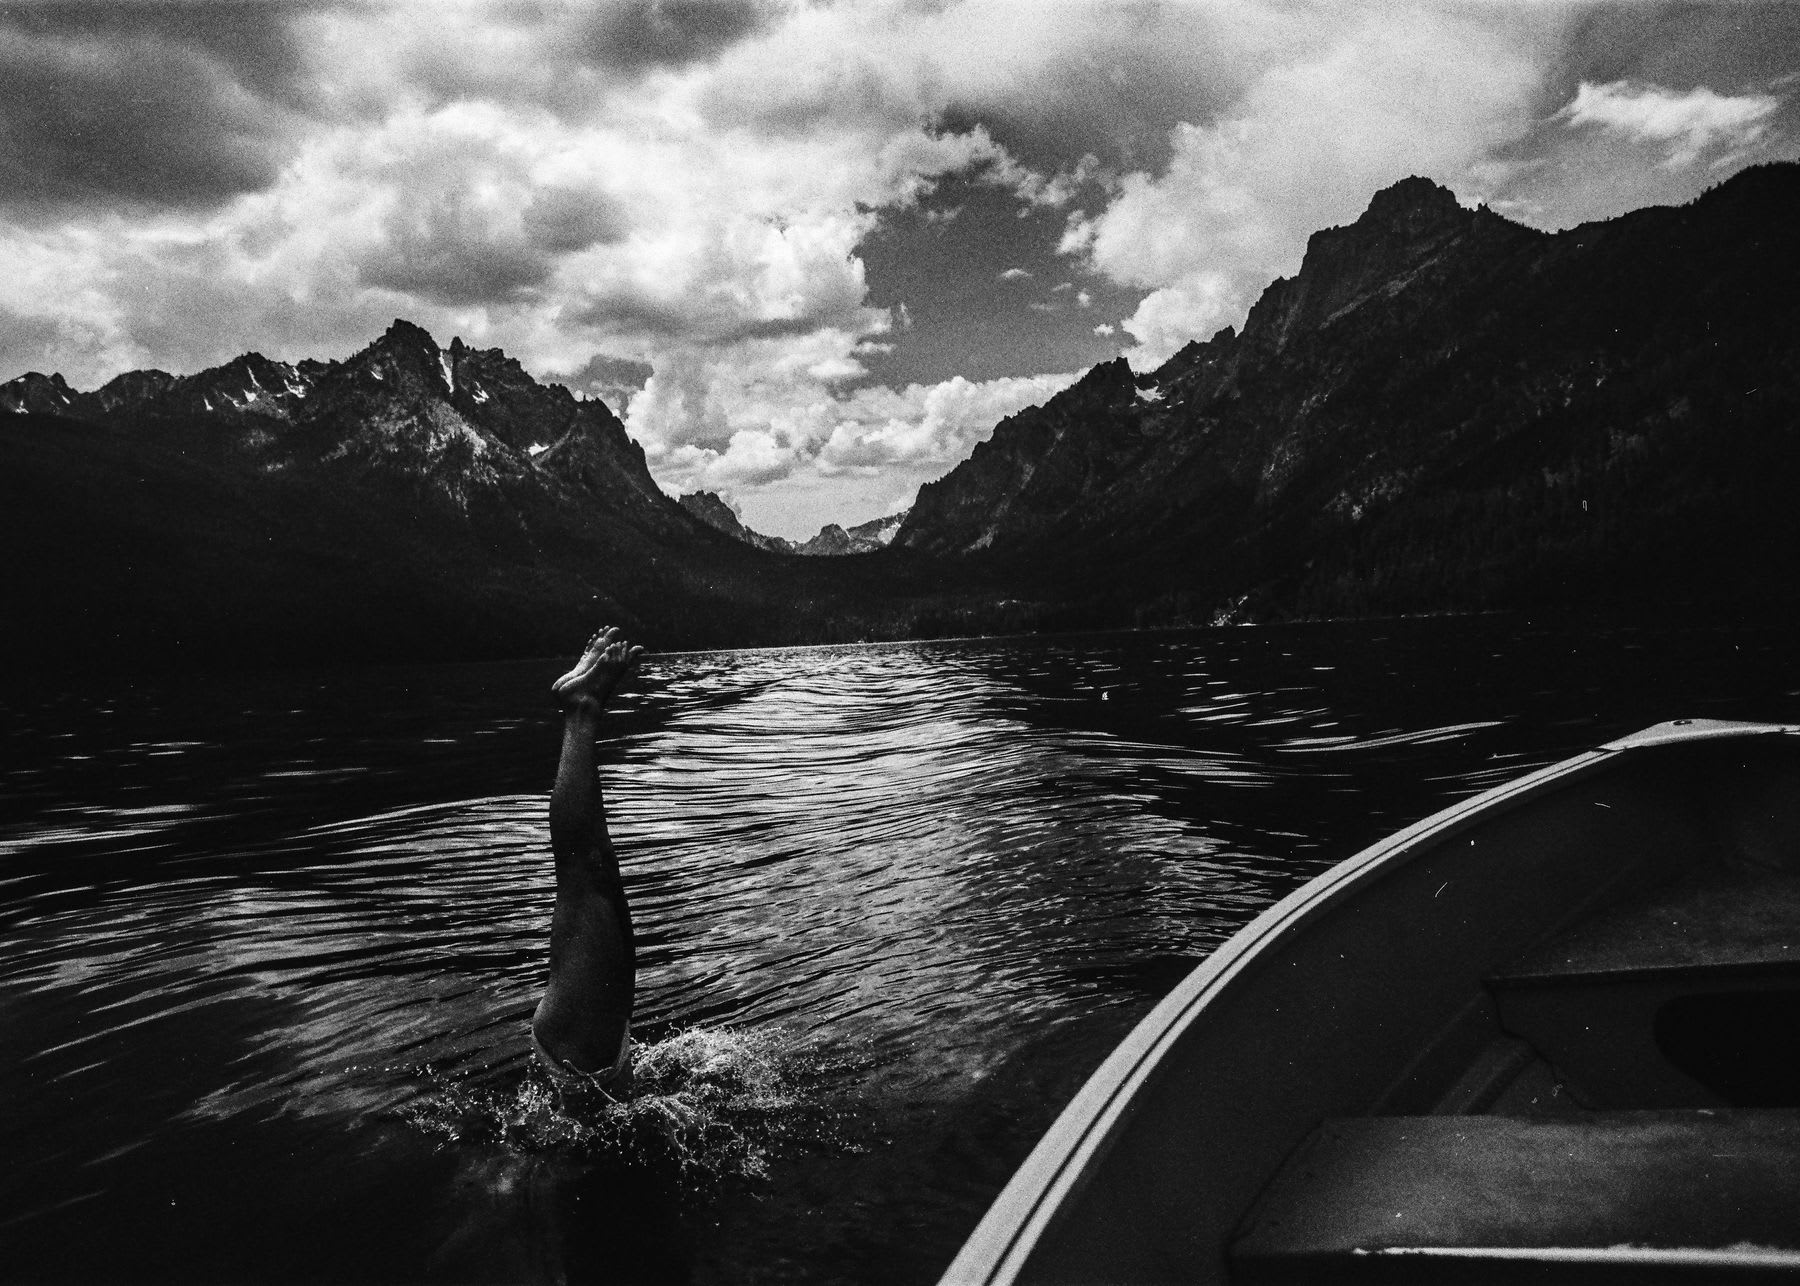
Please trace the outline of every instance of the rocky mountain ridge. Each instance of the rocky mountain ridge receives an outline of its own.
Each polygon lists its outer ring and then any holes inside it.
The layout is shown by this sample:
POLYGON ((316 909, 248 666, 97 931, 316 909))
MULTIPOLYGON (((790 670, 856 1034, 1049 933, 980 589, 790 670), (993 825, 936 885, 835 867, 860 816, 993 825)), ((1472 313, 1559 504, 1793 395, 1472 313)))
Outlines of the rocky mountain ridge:
MULTIPOLYGON (((96 424, 123 425, 146 421, 207 423, 272 471, 300 465, 328 471, 368 473, 437 496, 461 509, 521 485, 545 485, 566 499, 601 498, 637 509, 667 526, 669 505, 648 471, 645 455, 602 400, 577 398, 560 384, 541 384, 501 349, 473 349, 458 337, 442 348, 424 328, 398 318, 381 337, 343 361, 274 361, 254 351, 187 377, 153 369, 125 372, 90 393, 74 390, 60 376, 29 372, 0 386, 0 412, 39 414, 96 424)), ((810 541, 796 542, 748 530, 713 492, 680 497, 679 509, 715 530, 763 551, 813 556, 868 552, 886 546, 905 515, 888 516, 847 529, 831 523, 810 541)))
POLYGON ((679 505, 698 520, 739 542, 770 552, 788 554, 798 552, 795 543, 783 538, 756 532, 744 526, 737 514, 717 493, 706 491, 681 494, 677 499, 679 505))
POLYGON ((458 338, 442 349, 426 330, 397 319, 382 336, 343 361, 282 363, 253 352, 187 377, 156 370, 126 372, 89 394, 71 389, 60 375, 25 374, 0 386, 0 411, 43 414, 94 424, 205 424, 215 439, 273 472, 304 465, 328 473, 370 475, 465 511, 472 502, 501 500, 512 488, 540 488, 566 500, 584 498, 632 508, 657 527, 683 521, 650 476, 643 453, 603 401, 577 398, 559 384, 540 384, 500 349, 473 349, 458 338))
POLYGON ((776 558, 699 520, 655 485, 641 450, 605 404, 536 381, 501 350, 439 344, 420 327, 401 321, 344 361, 283 363, 252 353, 191 376, 137 370, 81 393, 57 375, 27 374, 0 386, 0 602, 0 661, 23 665, 78 665, 127 647, 141 665, 544 655, 608 620, 660 647, 710 647, 904 636, 938 589, 886 575, 877 589, 833 559, 776 558))
POLYGON ((732 508, 715 492, 701 491, 681 495, 677 502, 696 518, 730 537, 765 551, 806 556, 835 556, 872 552, 887 547, 904 521, 907 511, 874 519, 848 528, 835 524, 826 524, 814 537, 798 542, 757 532, 746 527, 732 508))
POLYGON ((876 518, 846 528, 837 524, 827 524, 813 537, 799 547, 798 553, 830 556, 859 553, 871 553, 889 546, 911 510, 904 510, 897 513, 876 518))
POLYGON ((1294 379, 1312 341, 1325 329, 1350 330, 1375 301, 1413 300, 1453 283, 1462 294, 1478 290, 1497 259, 1545 236, 1486 211, 1463 210, 1448 189, 1415 177, 1377 193, 1363 215, 1351 225, 1313 233, 1300 272, 1271 283, 1250 310, 1241 335, 1229 326, 1204 342, 1191 342, 1154 372, 1135 376, 1122 357, 1100 365, 1046 403, 1009 417, 948 476, 924 487, 896 543, 937 553, 968 552, 1042 537, 1074 526, 1090 533, 1140 496, 1165 489, 1157 485, 1202 453, 1237 483, 1267 495, 1299 459, 1298 426, 1331 390, 1294 379), (1274 403, 1263 422, 1246 425, 1236 413, 1250 402, 1274 403))
POLYGON ((20 665, 95 663, 128 648, 142 664, 526 656, 556 651, 608 619, 662 647, 710 647, 1394 613, 1501 610, 1800 617, 1800 207, 1800 165, 1746 169, 1696 201, 1550 234, 1519 227, 1417 179, 1379 193, 1358 221, 1314 235, 1299 273, 1265 290, 1242 327, 1188 345, 1153 373, 1105 362, 1053 398, 1010 418, 903 517, 825 531, 793 552, 870 551, 857 558, 771 556, 717 496, 666 497, 610 409, 534 380, 502 352, 436 341, 404 321, 343 362, 279 363, 253 353, 194 376, 134 371, 83 394, 55 375, 28 374, 0 389, 0 602, 0 661, 20 665))
POLYGON ((1023 582, 1048 565, 1087 583, 1098 614, 1157 620, 1210 620, 1248 602, 1251 614, 1432 610, 1655 596, 1659 564, 1682 595, 1778 594, 1775 584, 1746 570, 1794 527, 1771 479, 1799 481, 1800 317, 1800 164, 1749 168, 1685 207, 1649 209, 1550 235, 1514 224, 1417 177, 1378 193, 1354 224, 1315 233, 1298 274, 1269 285, 1243 326, 1188 345, 1157 370, 1136 376, 1121 361, 1103 364, 1045 403, 1004 420, 961 466, 923 489, 895 543, 904 550, 1004 564, 1023 582))

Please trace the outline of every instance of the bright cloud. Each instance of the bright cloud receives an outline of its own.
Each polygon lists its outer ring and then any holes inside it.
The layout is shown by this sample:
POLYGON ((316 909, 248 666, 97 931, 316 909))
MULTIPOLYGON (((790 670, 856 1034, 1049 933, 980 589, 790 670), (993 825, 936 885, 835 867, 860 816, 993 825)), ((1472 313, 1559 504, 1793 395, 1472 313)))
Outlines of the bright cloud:
POLYGON ((1542 74, 1539 43, 1489 19, 1484 10, 1383 9, 1339 11, 1340 21, 1296 36, 1294 48, 1263 71, 1228 112, 1208 124, 1180 123, 1172 133, 1172 159, 1160 173, 1136 171, 1123 175, 1103 212, 1072 216, 1061 247, 1117 281, 1150 288, 1125 327, 1138 342, 1129 356, 1139 368, 1160 363, 1187 341, 1240 320, 1269 279, 1295 270, 1310 232, 1354 220, 1374 190, 1414 173, 1454 182, 1494 147, 1527 128, 1531 96, 1542 74))
MULTIPOLYGON (((746 399, 721 412, 709 446, 689 442, 650 451, 660 473, 681 491, 754 488, 803 467, 826 477, 850 473, 871 474, 893 466, 942 472, 965 456, 1001 419, 1047 399, 1078 378, 1074 373, 973 382, 959 377, 934 385, 911 385, 899 390, 875 386, 836 395, 821 387, 810 401, 785 405, 746 399)), ((667 397, 658 372, 632 409, 667 397)))
POLYGON ((821 473, 879 469, 892 464, 946 466, 961 459, 1003 419, 1027 407, 1039 404, 1074 382, 1075 374, 1004 378, 976 383, 959 377, 931 386, 912 385, 901 391, 882 388, 861 389, 836 408, 842 417, 834 426, 817 459, 821 473))
POLYGON ((1740 152, 1762 140, 1781 100, 1772 94, 1722 95, 1702 85, 1682 94, 1656 85, 1619 81, 1606 84, 1581 83, 1573 100, 1558 114, 1572 127, 1595 127, 1634 141, 1652 143, 1667 148, 1667 166, 1689 165, 1704 152, 1716 150, 1728 154, 1740 152))

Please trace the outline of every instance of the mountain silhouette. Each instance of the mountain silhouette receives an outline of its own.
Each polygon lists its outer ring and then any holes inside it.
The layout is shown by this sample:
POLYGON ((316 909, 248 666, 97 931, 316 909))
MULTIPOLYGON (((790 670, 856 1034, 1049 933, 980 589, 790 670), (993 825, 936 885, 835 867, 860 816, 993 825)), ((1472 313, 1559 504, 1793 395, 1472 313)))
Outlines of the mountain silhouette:
POLYGON ((536 380, 503 351, 448 344, 403 320, 344 361, 279 362, 252 352, 194 375, 131 371, 88 393, 36 371, 0 385, 1 658, 13 665, 192 664, 511 656, 559 652, 606 620, 660 647, 702 647, 1406 612, 1507 610, 1793 617, 1800 600, 1800 433, 1800 165, 1749 168, 1684 207, 1650 209, 1552 234, 1524 228, 1416 177, 1380 191, 1354 223, 1314 234, 1297 274, 1269 285, 1245 320, 1140 375, 1116 359, 1005 422, 901 516, 825 530, 802 546, 748 532, 717 496, 667 497, 610 407, 536 380))
POLYGON ((1750 168, 1685 207, 1651 209, 1549 235, 1458 204, 1447 190, 1415 177, 1378 193, 1356 223, 1314 234, 1297 275, 1269 285, 1238 334, 1229 328, 1142 376, 1108 362, 1047 402, 1011 417, 945 478, 925 486, 895 542, 903 548, 1003 566, 1022 584, 1043 585, 1033 570, 1053 566, 1086 620, 1173 622, 1251 616, 1598 606, 1647 611, 1680 604, 1783 613, 1794 606, 1800 391, 1794 355, 1800 348, 1800 165, 1750 168))

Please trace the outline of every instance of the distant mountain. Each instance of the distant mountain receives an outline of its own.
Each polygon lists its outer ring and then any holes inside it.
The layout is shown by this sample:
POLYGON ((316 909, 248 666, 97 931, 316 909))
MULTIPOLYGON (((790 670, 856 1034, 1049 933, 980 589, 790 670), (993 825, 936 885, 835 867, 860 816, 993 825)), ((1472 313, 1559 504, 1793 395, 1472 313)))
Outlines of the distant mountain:
POLYGON ((681 495, 677 501, 683 509, 709 526, 743 543, 771 552, 790 554, 799 552, 794 543, 783 538, 756 532, 744 526, 735 511, 717 493, 703 491, 681 495))
POLYGON ((1791 610, 1800 565, 1800 290, 1800 165, 1750 168, 1684 208, 1656 208, 1550 235, 1517 225, 1416 177, 1378 193, 1356 223, 1315 233, 1296 277, 1274 281, 1251 310, 1241 335, 1229 328, 1137 377, 1121 361, 1103 364, 1046 403, 1011 417, 945 478, 925 486, 894 542, 905 550, 981 561, 996 576, 1049 595, 1048 568, 1064 586, 1064 621, 1200 621, 1233 617, 1549 606, 1656 609, 1688 604, 1791 610))
POLYGON ((1271 283, 1245 320, 1144 374, 1106 362, 1045 403, 1011 417, 903 515, 823 531, 801 546, 747 531, 718 496, 666 497, 611 409, 535 380, 502 351, 447 346, 403 320, 346 361, 284 363, 252 353, 190 376, 137 370, 82 393, 54 374, 26 373, 0 389, 0 665, 152 664, 519 656, 563 651, 603 620, 621 624, 663 649, 1381 613, 1510 609, 1673 615, 1800 614, 1800 165, 1750 168, 1693 202, 1548 234, 1521 227, 1417 178, 1382 191, 1354 224, 1315 233, 1296 276, 1271 283))
POLYGON ((889 546, 911 510, 905 510, 898 513, 877 518, 844 529, 831 523, 801 549, 801 553, 868 553, 889 546))
POLYGON ((824 641, 903 634, 911 630, 919 592, 935 603, 942 593, 888 577, 879 591, 821 560, 778 559, 721 533, 663 494, 617 417, 603 404, 536 381, 501 350, 439 345, 421 328, 401 321, 344 362, 279 363, 253 353, 191 376, 135 371, 84 394, 55 375, 27 374, 0 386, 0 576, 0 663, 79 663, 128 651, 136 663, 495 656, 562 651, 603 620, 625 625, 657 647, 824 641))
POLYGON ((810 556, 836 556, 872 552, 887 547, 907 516, 905 512, 871 520, 847 529, 837 524, 827 524, 817 535, 801 543, 756 532, 744 526, 734 510, 718 494, 702 491, 681 495, 678 502, 690 514, 721 532, 747 544, 772 552, 810 556))
POLYGON ((102 425, 200 423, 268 472, 303 466, 337 477, 377 478, 460 509, 482 501, 503 501, 509 491, 536 488, 568 501, 583 496, 630 508, 651 527, 674 531, 683 524, 648 473, 643 453, 603 402, 577 399, 560 385, 540 385, 500 349, 473 350, 458 339, 441 349, 425 330, 399 319, 380 338, 343 362, 278 363, 254 352, 185 378, 153 370, 124 373, 91 394, 72 391, 59 375, 27 374, 0 386, 0 410, 46 414, 102 425))

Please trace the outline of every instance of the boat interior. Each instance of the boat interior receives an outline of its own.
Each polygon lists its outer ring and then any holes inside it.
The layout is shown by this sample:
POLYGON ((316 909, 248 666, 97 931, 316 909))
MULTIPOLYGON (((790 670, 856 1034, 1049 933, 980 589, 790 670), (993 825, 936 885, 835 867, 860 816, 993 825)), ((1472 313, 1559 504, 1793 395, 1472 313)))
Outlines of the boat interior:
MULTIPOLYGON (((1800 1280, 1800 747, 1790 735, 1642 749, 1624 757, 1630 770, 1581 779, 1562 793, 1591 812, 1634 807, 1648 823, 1617 828, 1629 850, 1606 854, 1599 882, 1555 908, 1548 931, 1482 968, 1479 991, 1366 1110, 1326 1115, 1287 1155, 1228 1240, 1229 1280, 1253 1283, 1800 1280)), ((1533 827, 1524 815, 1513 838, 1531 842, 1533 827)))
POLYGON ((1800 729, 1690 721, 1659 726, 1454 805, 1340 864, 1267 911, 1178 984, 1094 1075, 1002 1196, 947 1280, 1048 1283, 1627 1282, 1800 1281, 1800 729))

